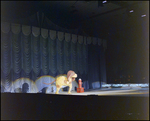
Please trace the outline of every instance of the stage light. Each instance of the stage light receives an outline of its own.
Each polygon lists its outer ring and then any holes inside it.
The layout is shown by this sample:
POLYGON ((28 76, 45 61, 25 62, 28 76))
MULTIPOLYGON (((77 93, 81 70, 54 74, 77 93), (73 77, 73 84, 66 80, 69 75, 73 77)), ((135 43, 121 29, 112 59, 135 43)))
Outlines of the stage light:
POLYGON ((106 3, 107 1, 106 0, 101 3, 106 3))
POLYGON ((140 87, 149 87, 149 84, 139 84, 140 87))
POLYGON ((110 87, 112 85, 110 84, 106 84, 102 85, 102 87, 110 87))
POLYGON ((129 12, 131 13, 135 11, 131 10, 129 12))
POLYGON ((130 84, 131 87, 137 87, 139 85, 137 84, 130 84))
POLYGON ((103 89, 105 87, 110 87, 112 85, 114 87, 139 87, 137 86, 142 87, 149 87, 149 84, 147 83, 143 84, 104 84, 102 85, 103 89))
POLYGON ((22 78, 24 77, 17 79, 12 83, 11 89, 11 93, 15 93, 16 88, 18 90, 20 88, 22 92, 22 90, 23 86, 26 82, 27 86, 30 86, 27 88, 29 88, 28 92, 25 93, 37 93, 38 91, 37 87, 34 81, 28 78, 22 78))
POLYGON ((122 87, 128 87, 128 84, 123 84, 122 87))
POLYGON ((143 14, 145 15, 141 15, 141 17, 145 17, 147 15, 143 14))
POLYGON ((122 86, 122 84, 114 84, 111 86, 118 87, 122 86))
POLYGON ((100 6, 101 7, 105 6, 103 4, 107 3, 107 0, 101 1, 103 0, 99 0, 98 3, 98 8, 100 6))

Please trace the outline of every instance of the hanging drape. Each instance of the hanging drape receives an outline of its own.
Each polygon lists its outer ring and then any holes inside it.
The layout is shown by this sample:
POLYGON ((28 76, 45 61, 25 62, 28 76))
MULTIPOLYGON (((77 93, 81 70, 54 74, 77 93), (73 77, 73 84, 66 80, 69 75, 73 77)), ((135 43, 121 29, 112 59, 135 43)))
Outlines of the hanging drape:
POLYGON ((95 88, 95 84, 97 84, 93 82, 97 82, 98 80, 99 84, 101 80, 100 76, 101 78, 101 72, 100 67, 101 69, 100 62, 100 54, 98 50, 99 50, 99 47, 90 45, 88 45, 88 51, 89 49, 88 58, 89 58, 88 63, 89 66, 88 71, 88 82, 89 82, 88 84, 90 89, 94 89, 95 88))
MULTIPOLYGON (((96 37, 87 36, 87 32, 83 31, 83 27, 79 21, 76 16, 60 19, 58 17, 63 17, 64 13, 59 15, 57 11, 52 13, 53 9, 55 6, 50 7, 52 8, 46 8, 44 3, 44 8, 38 7, 39 4, 42 5, 41 2, 36 2, 36 4, 23 3, 22 5, 27 5, 28 9, 25 7, 22 12, 15 12, 20 9, 20 3, 13 2, 11 3, 9 2, 8 4, 12 5, 8 10, 2 9, 1 38, 1 83, 4 87, 6 92, 19 92, 20 89, 23 88, 23 84, 26 83, 30 86, 28 92, 39 92, 43 88, 47 86, 42 83, 44 81, 48 83, 54 80, 55 77, 60 74, 66 74, 68 70, 74 70, 78 75, 77 82, 79 77, 81 78, 85 89, 92 88, 94 87, 89 87, 92 81, 95 82, 99 81, 100 77, 95 80, 95 76, 91 77, 87 76, 88 75, 92 76, 92 73, 99 75, 99 70, 97 71, 93 68, 97 68, 97 64, 99 64, 97 56, 88 56, 90 51, 88 44, 94 47, 98 46, 98 48, 104 45, 104 51, 106 48, 106 41, 96 37), (93 66, 89 66, 88 59, 89 61, 91 57, 93 66), (95 72, 89 73, 89 68, 92 68, 95 72), (12 11, 10 10, 16 6, 16 8, 12 11), (10 23, 18 23, 16 24, 8 24, 10 23), (48 9, 52 10, 47 12, 48 9), (35 4, 35 7, 31 6, 35 4)), ((3 2, 3 9, 7 3, 3 2)))
MULTIPOLYGON (((16 24, 2 23, 1 40, 1 84, 6 88, 4 89, 8 92, 14 92, 15 88, 22 88, 20 84, 23 84, 23 80, 30 80, 25 82, 28 83, 30 91, 31 91, 30 87, 35 83, 36 87, 36 81, 43 76, 49 75, 53 77, 55 77, 58 75, 62 74, 66 74, 68 70, 73 70, 77 73, 79 73, 79 77, 85 80, 87 75, 87 66, 88 68, 87 62, 88 58, 87 57, 88 49, 83 36, 79 36, 79 38, 74 34, 67 33, 51 30, 43 29, 41 28, 22 25, 16 24), (19 83, 20 87, 15 85, 19 83), (21 82, 22 83, 17 82, 20 80, 21 82)), ((52 79, 48 80, 52 81, 52 79)), ((41 84, 43 83, 38 83, 41 84)))
POLYGON ((49 83, 53 81, 55 77, 61 74, 66 74, 70 70, 74 70, 78 75, 77 82, 80 77, 82 79, 84 88, 86 89, 93 88, 99 88, 101 82, 106 82, 106 76, 104 50, 103 48, 106 48, 106 43, 104 40, 94 37, 89 37, 58 31, 45 29, 36 27, 17 24, 11 24, 4 22, 0 25, 2 25, 1 32, 1 83, 4 87, 6 92, 14 92, 21 89, 24 83, 26 83, 30 86, 28 92, 38 92, 43 88, 48 86, 43 85, 43 81, 49 83), (44 77, 49 76, 46 78, 44 77))

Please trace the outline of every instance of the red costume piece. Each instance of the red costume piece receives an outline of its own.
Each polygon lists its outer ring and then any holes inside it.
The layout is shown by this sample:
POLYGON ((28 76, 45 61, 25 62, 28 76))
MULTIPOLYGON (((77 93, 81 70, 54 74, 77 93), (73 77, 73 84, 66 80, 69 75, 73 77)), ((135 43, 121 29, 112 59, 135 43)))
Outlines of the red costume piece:
POLYGON ((77 88, 77 93, 79 93, 84 92, 84 88, 82 86, 82 81, 83 80, 79 79, 79 88, 77 88))

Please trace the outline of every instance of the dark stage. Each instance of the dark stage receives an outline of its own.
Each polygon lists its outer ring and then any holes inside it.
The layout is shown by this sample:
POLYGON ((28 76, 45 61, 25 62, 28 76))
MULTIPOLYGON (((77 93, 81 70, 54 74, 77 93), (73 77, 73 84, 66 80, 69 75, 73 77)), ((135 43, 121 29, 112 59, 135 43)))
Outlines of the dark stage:
POLYGON ((149 6, 148 8, 149 1, 111 1, 107 0, 105 1, 19 1, 2 1, 1 10, 1 85, 1 120, 31 120, 71 119, 69 120, 87 119, 120 120, 122 119, 149 120, 149 40, 149 6), (68 95, 67 89, 73 93, 68 95), (82 94, 75 91, 84 91, 82 94), (59 92, 59 94, 54 94, 59 92))
POLYGON ((73 92, 70 95, 66 93, 68 92, 62 92, 58 95, 54 94, 50 94, 36 93, 37 94, 29 93, 1 93, 1 119, 4 120, 6 119, 11 120, 19 119, 20 120, 27 119, 25 120, 34 119, 34 120, 41 119, 45 120, 56 119, 69 119, 73 120, 78 119, 133 119, 137 120, 142 119, 144 120, 149 119, 149 88, 144 88, 142 89, 133 89, 129 90, 121 89, 111 89, 103 90, 87 91, 83 93, 79 93, 73 92))

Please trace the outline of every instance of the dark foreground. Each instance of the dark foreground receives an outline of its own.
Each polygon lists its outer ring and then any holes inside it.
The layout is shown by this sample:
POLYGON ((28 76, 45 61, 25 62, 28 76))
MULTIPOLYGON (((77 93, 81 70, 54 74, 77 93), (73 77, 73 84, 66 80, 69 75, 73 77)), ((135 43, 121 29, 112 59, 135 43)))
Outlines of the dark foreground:
POLYGON ((68 119, 74 120, 79 119, 107 119, 105 120, 112 119, 129 119, 148 120, 149 118, 149 97, 147 96, 141 97, 143 96, 103 96, 91 95, 87 96, 71 95, 64 95, 44 94, 40 93, 32 94, 26 93, 22 94, 12 93, 2 93, 1 96, 1 120, 6 120, 4 119, 11 120, 27 120, 31 119, 35 120, 42 119, 48 120, 53 119, 63 119, 61 120, 68 119))

